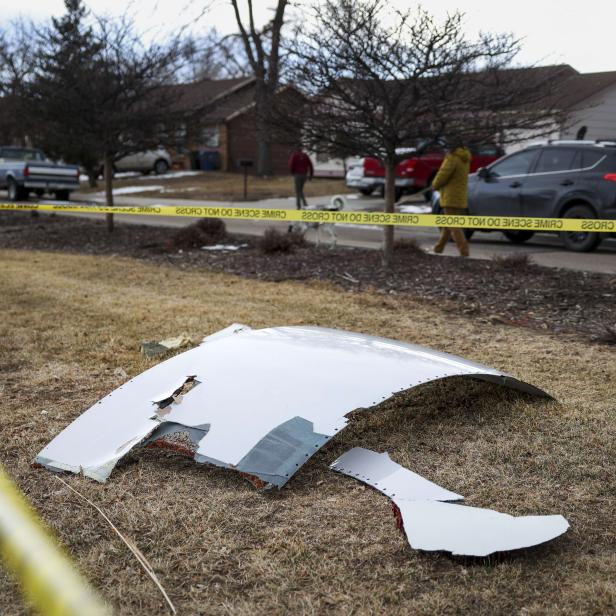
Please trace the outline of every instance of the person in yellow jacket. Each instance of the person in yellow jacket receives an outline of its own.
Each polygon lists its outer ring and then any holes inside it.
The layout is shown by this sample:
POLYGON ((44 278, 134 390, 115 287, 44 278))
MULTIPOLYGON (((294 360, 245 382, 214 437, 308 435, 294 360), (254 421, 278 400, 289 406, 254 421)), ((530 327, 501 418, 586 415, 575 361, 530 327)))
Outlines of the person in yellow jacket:
MULTIPOLYGON (((448 153, 432 183, 432 188, 440 192, 440 202, 444 215, 468 214, 468 178, 472 153, 465 147, 460 145, 454 148, 448 153)), ((442 253, 446 244, 451 236, 455 241, 461 256, 469 257, 469 248, 463 229, 457 228, 443 228, 438 241, 432 250, 436 253, 442 253)))

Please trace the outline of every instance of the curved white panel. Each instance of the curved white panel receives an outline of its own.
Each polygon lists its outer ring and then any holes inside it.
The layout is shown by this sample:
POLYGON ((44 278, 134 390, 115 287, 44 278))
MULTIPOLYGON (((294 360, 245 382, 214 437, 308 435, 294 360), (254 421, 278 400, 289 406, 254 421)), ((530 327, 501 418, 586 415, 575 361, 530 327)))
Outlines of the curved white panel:
POLYGON ((466 376, 495 382, 537 395, 548 396, 544 392, 491 368, 454 356, 401 342, 354 333, 315 327, 284 327, 255 330, 236 324, 205 338, 201 345, 161 363, 130 380, 88 409, 40 452, 35 461, 51 469, 77 471, 99 480, 105 480, 120 457, 151 434, 163 422, 172 422, 206 432, 198 444, 195 457, 199 460, 232 467, 260 477, 267 483, 281 486, 316 451, 347 424, 346 415, 355 409, 374 406, 396 393, 430 381, 452 376, 466 376), (190 377, 199 383, 175 403, 160 411, 156 402, 166 399, 190 377), (282 439, 285 453, 270 451, 282 439))

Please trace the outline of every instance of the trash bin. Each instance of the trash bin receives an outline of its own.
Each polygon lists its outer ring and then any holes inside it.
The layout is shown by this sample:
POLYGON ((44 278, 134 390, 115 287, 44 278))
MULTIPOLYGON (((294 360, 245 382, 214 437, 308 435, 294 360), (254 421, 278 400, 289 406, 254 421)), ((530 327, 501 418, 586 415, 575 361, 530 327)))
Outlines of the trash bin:
POLYGON ((201 151, 199 154, 200 169, 206 171, 212 171, 217 169, 220 167, 219 160, 220 162, 219 151, 201 151))
POLYGON ((190 157, 190 169, 193 170, 198 170, 200 169, 200 165, 199 152, 197 151, 190 151, 189 155, 190 157))

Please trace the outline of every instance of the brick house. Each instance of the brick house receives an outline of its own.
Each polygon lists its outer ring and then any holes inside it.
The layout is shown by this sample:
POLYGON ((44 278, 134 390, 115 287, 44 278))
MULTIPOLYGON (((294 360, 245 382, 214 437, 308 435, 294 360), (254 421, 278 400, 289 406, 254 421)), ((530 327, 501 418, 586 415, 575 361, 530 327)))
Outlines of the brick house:
MULTIPOLYGON (((252 76, 232 79, 208 80, 170 86, 173 99, 173 121, 164 128, 161 140, 169 147, 178 166, 235 171, 240 171, 239 161, 247 159, 256 162, 257 150, 255 107, 254 102, 255 80, 252 76)), ((287 133, 285 137, 278 135, 272 142, 272 169, 274 174, 288 173, 287 165, 293 139, 287 133)), ((288 88, 282 88, 277 96, 284 96, 288 88)))

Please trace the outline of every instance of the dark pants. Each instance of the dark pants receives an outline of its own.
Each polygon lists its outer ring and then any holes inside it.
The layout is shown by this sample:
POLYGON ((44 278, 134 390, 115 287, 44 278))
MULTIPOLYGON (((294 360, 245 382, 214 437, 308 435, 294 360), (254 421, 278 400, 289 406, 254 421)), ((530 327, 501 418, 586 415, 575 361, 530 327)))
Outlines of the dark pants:
POLYGON ((294 180, 296 200, 296 207, 298 210, 302 208, 302 206, 307 207, 308 205, 303 190, 307 179, 307 175, 294 175, 294 180))

